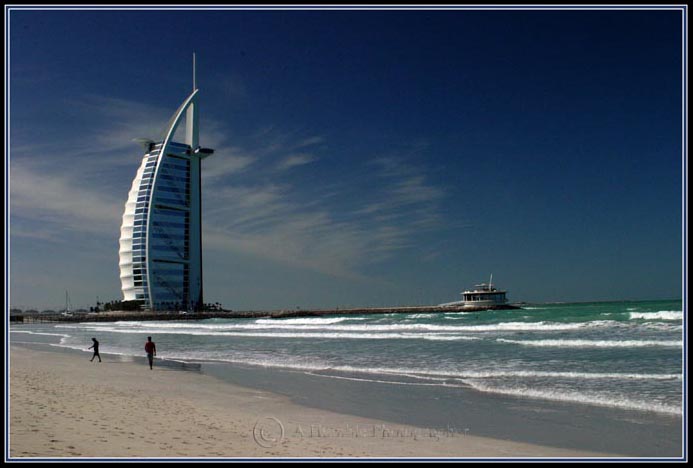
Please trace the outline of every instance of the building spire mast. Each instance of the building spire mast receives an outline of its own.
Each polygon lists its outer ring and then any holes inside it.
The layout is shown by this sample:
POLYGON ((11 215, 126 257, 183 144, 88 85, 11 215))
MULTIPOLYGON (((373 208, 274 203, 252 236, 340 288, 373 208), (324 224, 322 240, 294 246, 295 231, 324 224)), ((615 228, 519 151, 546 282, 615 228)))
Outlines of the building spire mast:
POLYGON ((193 54, 193 90, 194 92, 197 88, 196 83, 196 55, 194 51, 193 54))
POLYGON ((199 112, 198 105, 196 101, 196 97, 192 96, 196 94, 197 90, 196 79, 196 53, 193 51, 193 77, 193 94, 191 94, 192 99, 192 100, 186 112, 186 136, 185 143, 189 145, 194 151, 199 145, 199 112))

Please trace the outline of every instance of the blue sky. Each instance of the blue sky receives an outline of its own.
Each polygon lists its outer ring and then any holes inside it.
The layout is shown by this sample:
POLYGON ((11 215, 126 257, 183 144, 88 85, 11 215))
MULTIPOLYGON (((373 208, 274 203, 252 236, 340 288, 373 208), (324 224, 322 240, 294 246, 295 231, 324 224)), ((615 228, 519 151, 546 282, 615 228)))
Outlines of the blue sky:
POLYGON ((122 212, 142 151, 132 138, 157 138, 171 115, 192 89, 191 54, 197 51, 201 112, 201 143, 217 150, 203 165, 203 222, 205 299, 238 309, 420 304, 456 301, 460 291, 493 275, 514 301, 569 301, 680 298, 682 269, 681 11, 105 11, 12 11, 10 15, 10 294, 13 307, 59 307, 67 289, 75 307, 120 297, 118 241, 122 212))

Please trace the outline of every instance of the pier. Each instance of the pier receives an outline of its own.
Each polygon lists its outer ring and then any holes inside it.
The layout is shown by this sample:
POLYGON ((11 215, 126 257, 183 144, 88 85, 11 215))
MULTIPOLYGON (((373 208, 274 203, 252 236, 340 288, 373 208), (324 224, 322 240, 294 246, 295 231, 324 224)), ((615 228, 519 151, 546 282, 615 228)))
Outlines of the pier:
POLYGON ((519 309, 519 306, 506 304, 492 307, 483 307, 473 308, 457 306, 423 306, 367 308, 341 308, 304 310, 300 309, 287 309, 268 311, 253 310, 247 311, 216 311, 190 312, 168 311, 117 311, 62 314, 33 314, 13 315, 10 322, 15 323, 88 322, 137 321, 198 320, 217 318, 224 319, 248 319, 271 318, 277 319, 288 318, 357 315, 412 313, 442 313, 465 312, 480 312, 491 310, 519 309))

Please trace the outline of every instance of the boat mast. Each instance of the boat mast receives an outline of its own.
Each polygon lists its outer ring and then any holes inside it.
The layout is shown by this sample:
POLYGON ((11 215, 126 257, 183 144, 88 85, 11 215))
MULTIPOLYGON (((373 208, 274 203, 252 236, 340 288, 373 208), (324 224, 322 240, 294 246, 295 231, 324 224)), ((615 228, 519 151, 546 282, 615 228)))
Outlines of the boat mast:
POLYGON ((492 288, 492 280, 493 274, 491 273, 489 285, 489 290, 493 289, 492 288))

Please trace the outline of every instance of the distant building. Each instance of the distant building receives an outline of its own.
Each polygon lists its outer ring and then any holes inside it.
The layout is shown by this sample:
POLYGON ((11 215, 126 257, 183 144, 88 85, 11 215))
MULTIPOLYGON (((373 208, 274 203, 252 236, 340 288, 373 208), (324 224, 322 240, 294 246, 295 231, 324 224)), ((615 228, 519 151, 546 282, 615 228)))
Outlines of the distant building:
POLYGON ((146 150, 142 162, 132 183, 122 220, 119 255, 120 277, 124 301, 142 300, 144 308, 155 310, 199 310, 203 304, 202 253, 201 236, 201 160, 211 155, 213 150, 199 147, 199 123, 198 90, 193 83, 193 91, 176 111, 165 130, 163 141, 140 140, 146 150), (186 124, 185 143, 174 142, 173 138, 179 125, 184 119, 186 124))

